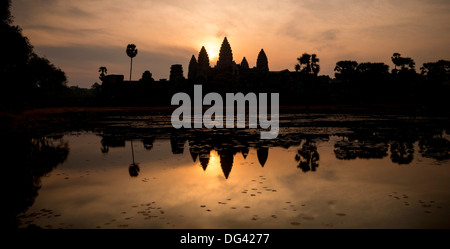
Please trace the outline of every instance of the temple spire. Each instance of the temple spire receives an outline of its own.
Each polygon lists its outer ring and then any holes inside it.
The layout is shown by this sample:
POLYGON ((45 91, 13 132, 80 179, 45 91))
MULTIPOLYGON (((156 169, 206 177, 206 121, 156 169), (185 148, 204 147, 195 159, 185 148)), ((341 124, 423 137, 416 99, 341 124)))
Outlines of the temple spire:
POLYGON ((208 72, 210 68, 209 57, 206 50, 204 46, 202 46, 201 50, 200 50, 198 58, 197 71, 197 78, 199 78, 201 80, 206 80, 207 78, 208 72))
POLYGON ((209 57, 206 50, 204 46, 203 45, 199 53, 198 60, 198 67, 201 68, 209 67, 210 65, 209 61, 209 57))
POLYGON ((269 70, 268 64, 268 60, 266 55, 263 49, 262 48, 258 55, 257 60, 256 67, 258 71, 268 72, 269 70))
POLYGON ((219 54, 219 58, 217 62, 217 69, 222 70, 224 70, 231 69, 231 68, 233 64, 233 56, 232 52, 231 47, 226 37, 225 37, 222 43, 219 54))
POLYGON ((240 64, 241 68, 242 69, 246 70, 249 69, 249 65, 245 57, 244 56, 240 64))
POLYGON ((190 80, 194 80, 196 76, 197 72, 197 61, 194 55, 193 54, 189 63, 188 74, 188 79, 190 80))

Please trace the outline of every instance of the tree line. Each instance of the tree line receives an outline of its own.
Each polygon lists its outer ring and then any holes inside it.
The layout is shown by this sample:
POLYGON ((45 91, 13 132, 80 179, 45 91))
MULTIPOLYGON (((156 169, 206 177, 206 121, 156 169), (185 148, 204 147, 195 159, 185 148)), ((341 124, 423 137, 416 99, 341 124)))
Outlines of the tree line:
POLYGON ((317 79, 320 68, 319 64, 319 59, 315 53, 311 55, 306 53, 297 58, 298 62, 294 67, 296 72, 300 74, 298 81, 302 86, 301 92, 305 94, 305 99, 317 99, 316 103, 367 104, 420 104, 424 106, 435 106, 447 103, 447 97, 450 92, 450 61, 444 60, 440 60, 433 62, 424 63, 419 73, 416 70, 416 65, 414 60, 409 57, 403 57, 400 53, 394 52, 391 58, 394 67, 390 72, 388 64, 380 62, 364 62, 360 63, 352 60, 342 60, 337 62, 334 71, 335 79, 330 79, 328 87, 319 86, 317 79))
POLYGON ((22 34, 22 29, 18 26, 13 24, 13 17, 10 12, 11 0, 2 0, 0 3, 0 47, 1 51, 0 62, 1 88, 0 95, 0 110, 9 110, 20 109, 32 106, 64 105, 73 96, 73 92, 67 87, 67 78, 65 73, 59 68, 50 62, 47 58, 39 56, 35 51, 28 38, 22 34))

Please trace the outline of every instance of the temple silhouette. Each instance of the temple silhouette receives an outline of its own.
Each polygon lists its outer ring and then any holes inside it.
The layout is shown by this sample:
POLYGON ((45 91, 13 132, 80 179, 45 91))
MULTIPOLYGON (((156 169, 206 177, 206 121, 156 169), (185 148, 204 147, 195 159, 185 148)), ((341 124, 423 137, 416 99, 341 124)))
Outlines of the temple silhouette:
POLYGON ((249 65, 245 56, 238 65, 233 59, 232 48, 226 36, 221 45, 219 55, 216 66, 212 67, 210 64, 209 57, 204 46, 201 49, 198 55, 198 60, 196 60, 195 55, 192 55, 189 65, 188 80, 203 83, 208 82, 208 79, 211 80, 223 79, 223 77, 228 77, 228 79, 237 79, 238 77, 252 72, 265 73, 269 72, 268 59, 263 49, 258 53, 256 66, 250 69, 249 65))
MULTIPOLYGON (((197 59, 193 54, 189 63, 187 76, 187 80, 192 81, 196 81, 196 83, 204 83, 222 79, 224 77, 228 77, 228 79, 237 79, 240 75, 244 75, 250 73, 268 73, 269 71, 268 58, 263 49, 261 49, 257 56, 257 62, 255 67, 251 68, 250 67, 245 57, 242 58, 241 63, 236 63, 233 59, 233 54, 231 46, 226 36, 221 45, 219 55, 216 66, 211 66, 209 56, 204 46, 200 50, 197 59)), ((186 80, 183 73, 183 68, 181 64, 175 64, 171 66, 169 80, 171 82, 178 82, 186 80)), ((124 83, 124 75, 103 75, 102 80, 104 85, 117 84, 124 83)), ((149 70, 148 70, 143 73, 142 78, 138 81, 129 81, 126 83, 135 84, 140 82, 151 83, 155 82, 149 70)), ((166 83, 167 79, 160 79, 158 83, 166 83)))
MULTIPOLYGON (((226 36, 221 45, 218 58, 216 65, 212 65, 206 48, 202 46, 197 56, 193 54, 190 59, 186 74, 187 77, 184 76, 185 71, 181 64, 175 64, 170 67, 170 73, 169 80, 165 79, 155 80, 152 76, 151 70, 146 70, 142 75, 141 79, 133 81, 126 81, 124 75, 101 75, 102 84, 101 103, 108 105, 170 105, 170 100, 173 94, 177 92, 184 92, 189 94, 193 94, 193 84, 202 84, 203 88, 205 92, 215 92, 222 94, 229 92, 241 92, 245 93, 252 92, 278 92, 283 93, 285 97, 282 101, 298 100, 301 95, 295 93, 295 85, 299 82, 300 72, 286 70, 278 71, 270 71, 268 56, 262 48, 256 56, 256 65, 251 68, 245 56, 237 63, 234 58, 232 48, 226 36)), ((319 76, 314 79, 318 86, 323 86, 328 84, 331 79, 327 76, 319 76)))

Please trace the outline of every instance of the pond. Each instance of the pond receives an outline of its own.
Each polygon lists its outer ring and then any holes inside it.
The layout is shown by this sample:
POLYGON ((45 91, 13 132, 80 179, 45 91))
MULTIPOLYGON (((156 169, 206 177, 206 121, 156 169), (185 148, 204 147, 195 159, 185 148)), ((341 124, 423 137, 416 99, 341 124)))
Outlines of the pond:
POLYGON ((11 138, 10 155, 20 165, 10 180, 17 203, 16 210, 19 227, 36 226, 43 228, 93 228, 106 229, 129 228, 198 228, 203 229, 226 228, 450 228, 450 121, 444 118, 374 115, 308 114, 285 114, 280 116, 280 133, 277 139, 260 141, 258 129, 218 129, 176 130, 171 127, 169 115, 128 116, 124 115, 107 116, 97 128, 61 132, 28 138, 11 138))

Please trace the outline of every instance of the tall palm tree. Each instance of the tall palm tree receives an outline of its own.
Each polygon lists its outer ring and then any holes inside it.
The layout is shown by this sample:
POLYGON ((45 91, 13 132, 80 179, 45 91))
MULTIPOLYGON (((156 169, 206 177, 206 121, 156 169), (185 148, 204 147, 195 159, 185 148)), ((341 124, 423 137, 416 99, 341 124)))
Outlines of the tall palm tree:
POLYGON ((126 52, 129 57, 131 58, 130 73, 130 80, 131 82, 132 68, 132 59, 137 55, 138 51, 135 44, 128 44, 127 49, 126 47, 126 52))
POLYGON ((320 70, 319 59, 316 55, 317 54, 312 54, 311 59, 311 67, 312 73, 316 76, 317 76, 320 70))
POLYGON ((401 54, 399 53, 394 53, 392 57, 391 58, 391 59, 394 64, 394 70, 397 70, 397 66, 401 66, 401 54))

